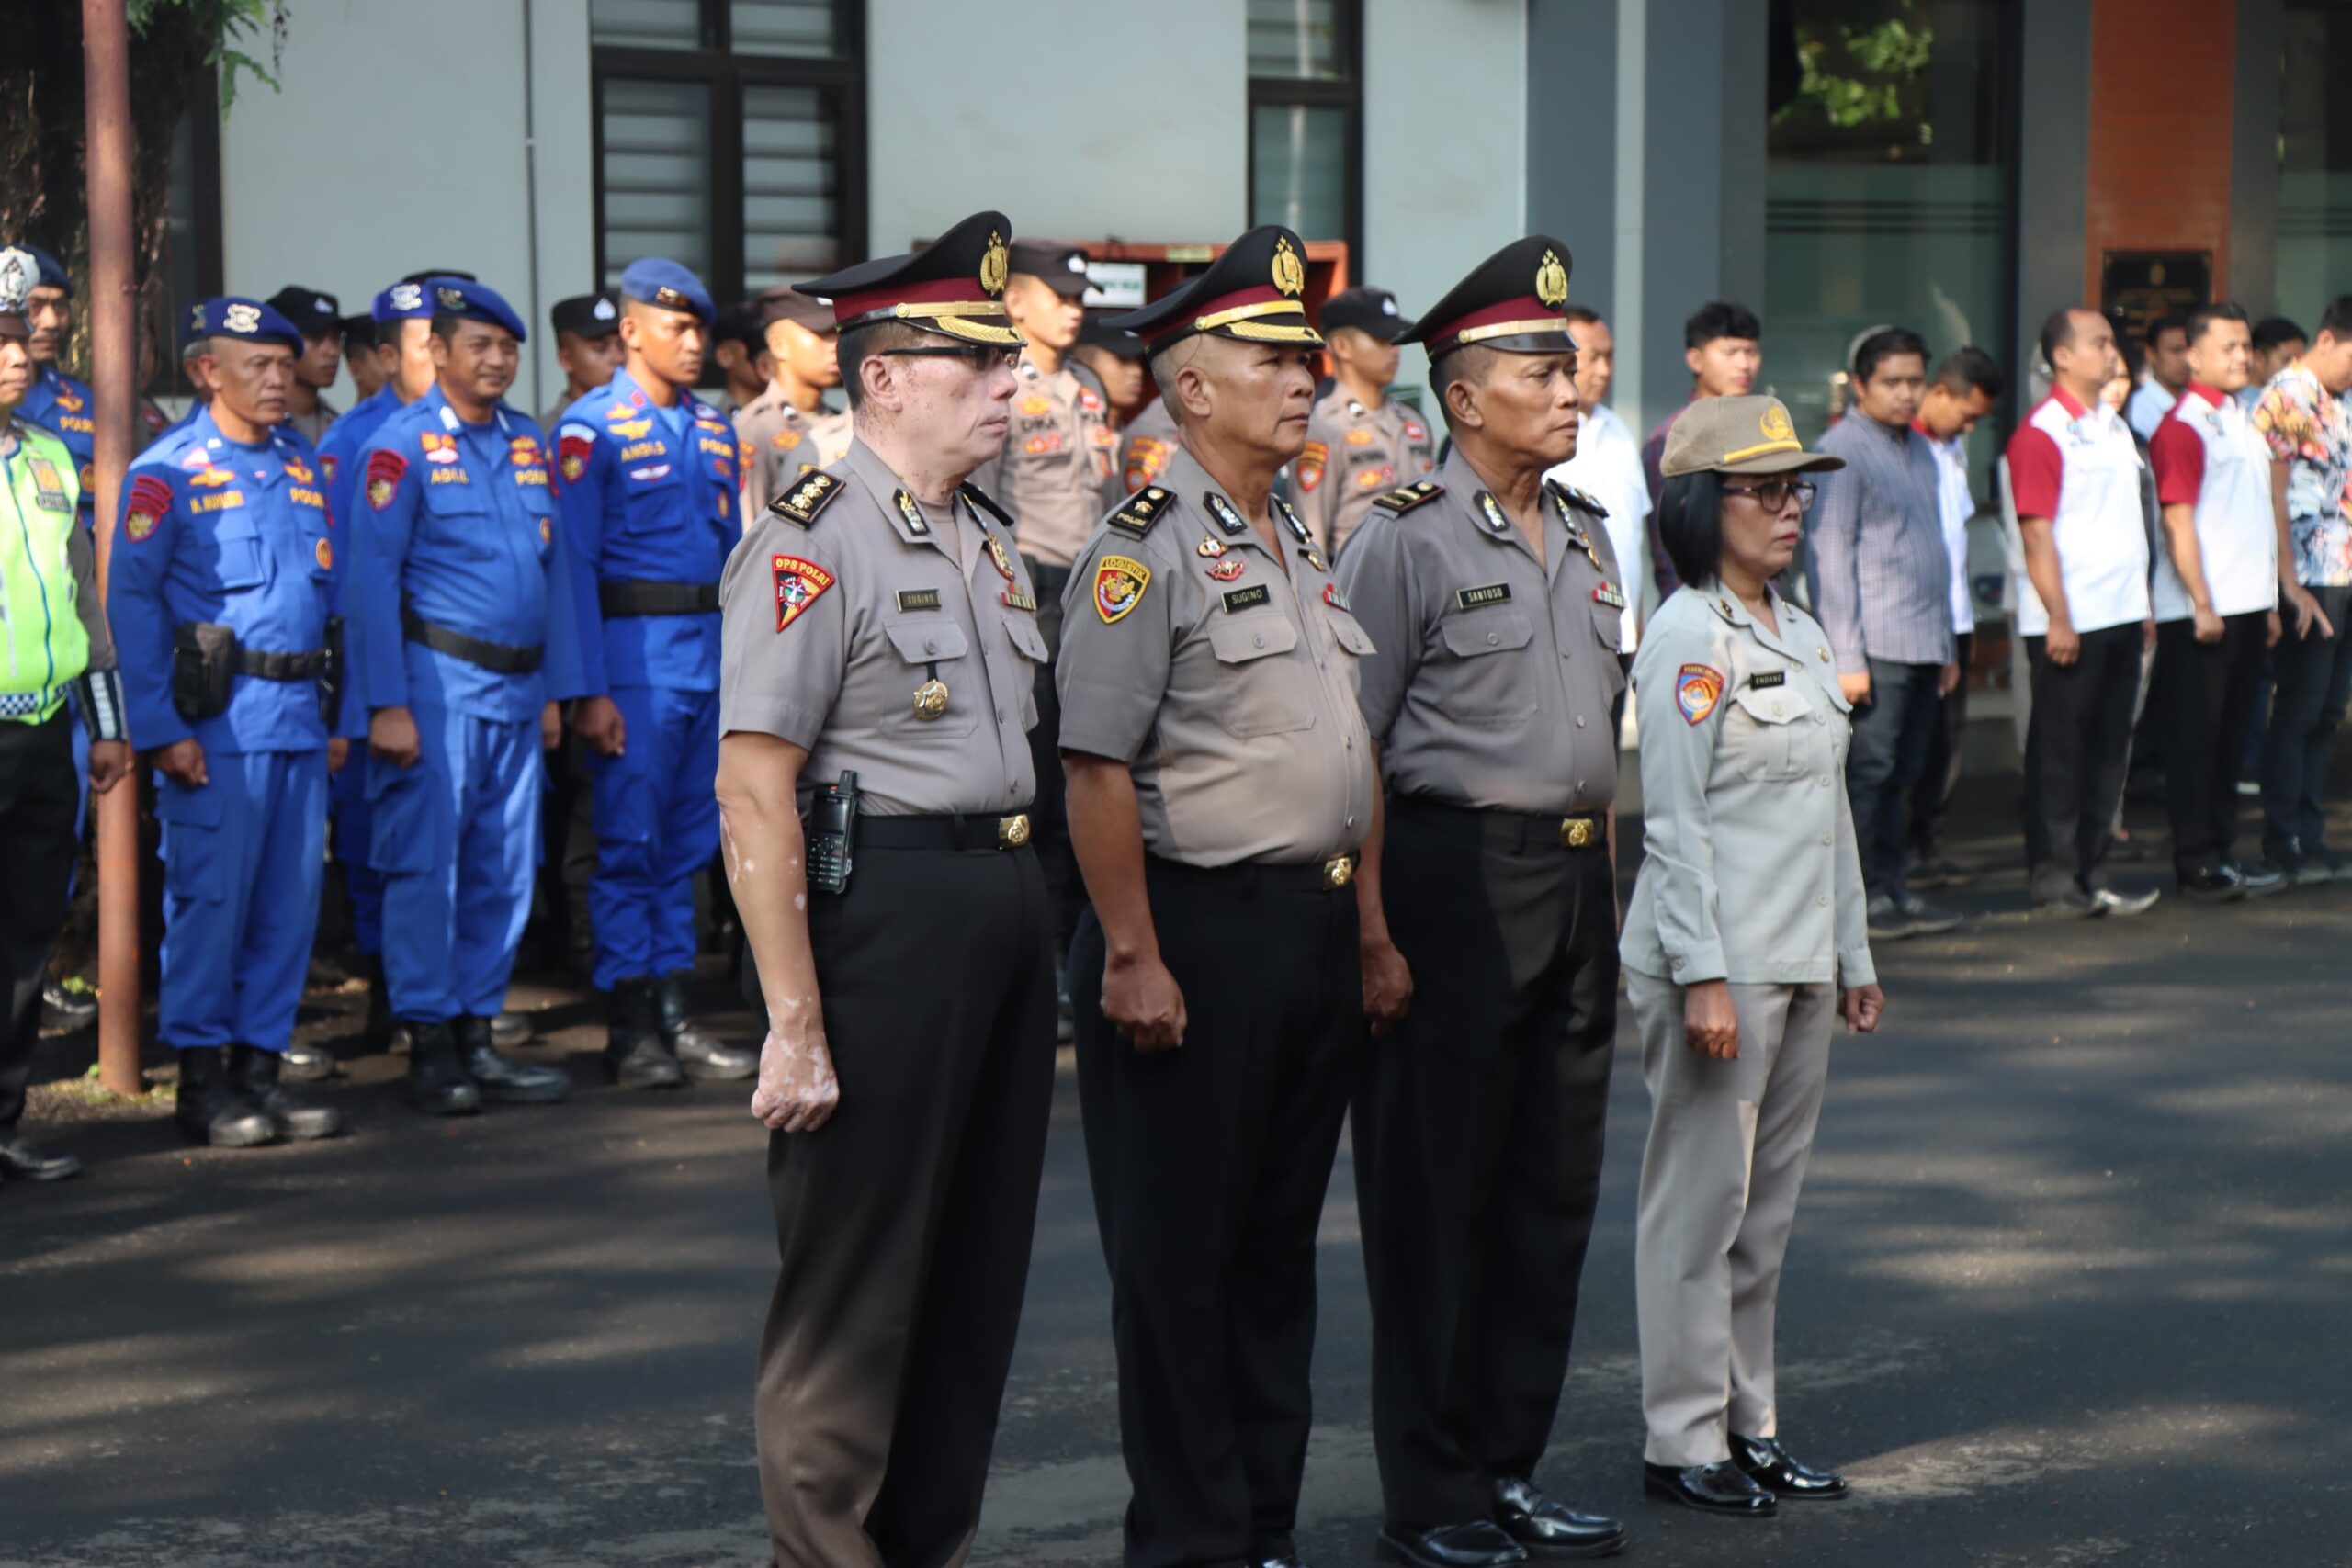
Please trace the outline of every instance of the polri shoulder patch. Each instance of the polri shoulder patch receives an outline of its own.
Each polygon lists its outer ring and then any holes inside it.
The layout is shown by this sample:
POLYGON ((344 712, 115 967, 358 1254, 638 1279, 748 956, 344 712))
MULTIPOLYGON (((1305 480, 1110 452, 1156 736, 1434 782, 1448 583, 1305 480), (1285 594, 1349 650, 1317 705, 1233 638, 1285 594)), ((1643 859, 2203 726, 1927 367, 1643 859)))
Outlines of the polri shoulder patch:
POLYGON ((782 518, 803 527, 813 526, 822 510, 835 499, 842 488, 841 481, 825 472, 809 472, 801 476, 791 489, 770 503, 768 510, 782 518))
POLYGON ((1147 536, 1173 501, 1173 494, 1161 486, 1149 485, 1137 491, 1114 510, 1107 520, 1109 525, 1139 539, 1147 536))
POLYGON ((1443 487, 1432 481, 1423 480, 1383 493, 1373 502, 1374 506, 1400 515, 1435 500, 1443 493, 1443 487))

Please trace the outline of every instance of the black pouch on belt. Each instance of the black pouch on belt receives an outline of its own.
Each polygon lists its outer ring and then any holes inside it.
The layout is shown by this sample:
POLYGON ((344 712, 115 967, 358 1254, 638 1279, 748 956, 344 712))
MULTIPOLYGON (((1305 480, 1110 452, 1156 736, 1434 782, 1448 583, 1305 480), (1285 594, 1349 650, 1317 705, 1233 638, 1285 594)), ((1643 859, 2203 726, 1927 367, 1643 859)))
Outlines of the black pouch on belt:
POLYGON ((339 716, 339 704, 346 674, 345 657, 345 622, 342 616, 330 616, 326 622, 324 655, 318 682, 322 718, 332 733, 339 716))
POLYGON ((207 623, 182 623, 175 628, 171 690, 175 708, 182 717, 192 722, 220 716, 229 705, 238 641, 231 626, 207 623))

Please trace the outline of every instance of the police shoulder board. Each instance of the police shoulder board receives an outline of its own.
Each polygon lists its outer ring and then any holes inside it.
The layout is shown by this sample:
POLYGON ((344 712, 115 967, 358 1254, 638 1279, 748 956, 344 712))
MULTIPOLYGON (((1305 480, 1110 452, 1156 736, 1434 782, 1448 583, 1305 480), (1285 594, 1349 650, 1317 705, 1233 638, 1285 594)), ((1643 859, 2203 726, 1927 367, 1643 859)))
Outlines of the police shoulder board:
POLYGON ((805 528, 813 526, 822 510, 833 501, 842 489, 842 481, 826 472, 809 471, 801 475, 792 487, 770 503, 768 511, 785 520, 805 528))
POLYGON ((1549 488, 1563 501, 1588 512, 1597 518, 1606 518, 1609 514, 1605 506, 1589 494, 1577 488, 1555 481, 1547 481, 1549 488))
POLYGON ((1161 486, 1150 485, 1134 493, 1109 515, 1106 521, 1109 526, 1138 539, 1146 537, 1173 500, 1172 493, 1161 486))
POLYGON ((984 513, 993 518, 1010 531, 1017 531, 1017 525, 1012 514, 991 498, 977 484, 967 480, 960 486, 960 492, 976 512, 984 513))
POLYGON ((1385 492, 1374 499, 1373 505, 1398 515, 1403 514, 1436 500, 1443 493, 1443 487, 1432 481, 1423 480, 1385 492))

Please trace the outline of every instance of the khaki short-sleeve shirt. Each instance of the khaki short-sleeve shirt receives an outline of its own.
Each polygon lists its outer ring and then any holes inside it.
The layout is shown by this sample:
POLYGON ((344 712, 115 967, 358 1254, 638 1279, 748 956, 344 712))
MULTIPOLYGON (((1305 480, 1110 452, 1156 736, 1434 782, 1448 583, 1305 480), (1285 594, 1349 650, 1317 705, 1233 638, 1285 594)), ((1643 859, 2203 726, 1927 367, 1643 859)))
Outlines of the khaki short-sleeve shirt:
POLYGON ((1305 451, 1292 466, 1290 491, 1295 506, 1320 545, 1336 557, 1381 494, 1430 475, 1436 467, 1436 440, 1429 423, 1395 398, 1369 409, 1343 388, 1335 388, 1312 410, 1305 451))
POLYGON ((977 479, 1018 519, 1021 551, 1041 564, 1069 566, 1105 511, 1124 495, 1117 471, 1119 439, 1103 390, 1091 371, 1068 362, 1049 376, 1024 359, 1018 369, 1009 430, 1001 457, 977 479))
POLYGON ((769 732, 810 752, 800 777, 802 800, 848 769, 857 772, 862 810, 876 816, 1006 813, 1033 804, 1036 783, 1026 732, 1036 720, 1033 682, 1046 656, 1028 574, 1012 547, 1011 531, 966 489, 951 509, 923 508, 870 449, 855 442, 842 463, 803 476, 759 519, 730 557, 722 582, 721 730, 769 732), (933 681, 944 687, 944 700, 928 716, 917 694, 933 681))
POLYGON ((766 390, 734 414, 734 424, 746 451, 741 516, 750 521, 804 472, 832 467, 845 456, 852 440, 851 417, 846 412, 821 412, 813 415, 803 413, 773 383, 766 390))
POLYGON ((1619 633, 1626 602, 1600 508, 1577 493, 1546 485, 1542 500, 1546 549, 1540 560, 1457 450, 1430 481, 1382 493, 1338 565, 1340 584, 1377 650, 1363 663, 1362 705, 1369 730, 1382 744, 1381 769, 1396 794, 1465 807, 1564 815, 1602 810, 1614 801, 1617 762, 1612 705, 1624 686, 1619 633))
POLYGON ((1355 852, 1369 827, 1374 777, 1357 694, 1358 667, 1373 648, 1305 527, 1277 503, 1280 557, 1267 547, 1198 461, 1178 445, 1159 482, 1133 497, 1095 529, 1067 586, 1058 680, 1063 749, 1126 761, 1133 771, 1146 849, 1156 855, 1203 867, 1238 863, 1307 863, 1355 852))

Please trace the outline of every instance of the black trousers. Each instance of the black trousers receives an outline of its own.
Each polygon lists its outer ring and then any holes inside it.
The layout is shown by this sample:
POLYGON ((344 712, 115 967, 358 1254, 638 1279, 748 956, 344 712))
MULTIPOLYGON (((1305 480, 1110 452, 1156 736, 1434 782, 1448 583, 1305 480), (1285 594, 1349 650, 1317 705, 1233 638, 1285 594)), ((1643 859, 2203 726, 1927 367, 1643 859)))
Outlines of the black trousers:
POLYGON ((2290 612, 2284 635, 2272 654, 2275 691, 2262 766, 2265 849, 2271 858, 2285 864, 2315 855, 2325 848, 2323 798, 2329 759, 2352 686, 2352 588, 2310 588, 2336 634, 2324 638, 2315 620, 2307 637, 2295 637, 2290 612))
POLYGON ((2196 641, 2193 618, 2160 623, 2151 704, 2160 708, 2167 795, 2176 871, 2184 879, 2231 861, 2238 812, 2236 787, 2264 662, 2267 627, 2267 613, 2254 612, 2223 618, 2223 637, 2212 645, 2196 641))
POLYGON ((1125 1523, 1127 1568, 1200 1568, 1290 1554, 1311 1414, 1309 1371, 1316 1325, 1317 1232, 1361 1044, 1363 1023, 1356 911, 1351 889, 1323 887, 1319 867, 1245 865, 1205 871, 1155 859, 1148 863, 1148 890, 1163 960, 1184 995, 1189 1024, 1181 1048, 1146 1055, 1117 1035, 1101 1010, 1104 937, 1091 908, 1082 914, 1070 958, 1078 1060, 1089 1163, 1112 1287, 1123 1447, 1134 1494, 1125 1523))
POLYGON ((2036 898, 2049 897, 2070 883, 2093 892, 2103 883, 2103 866, 2123 785, 2141 677, 2143 629, 2135 622, 2081 634, 2078 660, 2069 667, 2050 661, 2044 637, 2026 638, 2032 701, 2024 761, 2023 827, 2030 890, 2036 898))
POLYGON ((1968 704, 1968 676, 1973 661, 1974 633, 1965 631, 1955 636, 1962 680, 1952 692, 1941 699, 1937 720, 1929 738, 1928 750, 1911 795, 1909 827, 1911 855, 1915 862, 1939 858, 1940 840, 1951 803, 1962 773, 1968 704))
POLYGON ((1867 660, 1872 693, 1868 703, 1855 705, 1846 776, 1866 888, 1871 897, 1898 896, 1904 891, 1908 845, 1906 829, 1910 797, 1927 764, 1939 719, 1941 665, 1896 663, 1873 658, 1867 660))
POLYGON ((78 849, 76 771, 72 748, 73 718, 64 710, 39 724, 0 720, 0 842, 7 845, 8 874, 0 878, 0 974, 9 988, 6 1034, 0 1034, 0 1138, 12 1135, 22 1114, 40 1023, 42 987, 50 954, 62 926, 78 849))
POLYGON ((1058 745, 1060 710, 1056 678, 1062 618, 1061 598, 1070 574, 1069 568, 1046 565, 1024 557, 1037 600, 1036 623, 1055 660, 1038 669, 1034 688, 1038 717, 1029 735, 1037 789, 1033 815, 1034 844, 1043 868, 1054 913, 1054 955, 1058 963, 1069 951, 1086 897, 1069 835, 1064 773, 1058 745))
POLYGON ((1393 1523, 1429 1526, 1487 1517, 1494 1479, 1530 1477, 1546 1448, 1567 1367, 1582 1266, 1598 1196, 1616 1014, 1618 968, 1612 871, 1606 845, 1563 850, 1556 821, 1415 805, 1391 798, 1384 853, 1384 893, 1393 935, 1415 978, 1413 1008, 1396 1032, 1368 1043, 1351 1122, 1374 1325, 1374 1427, 1386 1515, 1393 1523))
POLYGON ((767 1171, 781 1266, 760 1352, 755 1409, 762 1484, 775 1564, 812 1568, 877 1560, 895 1568, 931 1568, 960 1560, 975 1529, 1024 1290, 1052 1092, 1055 1018, 1045 891, 1035 856, 1025 851, 897 851, 860 846, 849 891, 810 897, 809 929, 842 1100, 831 1122, 815 1133, 771 1134, 767 1171))

